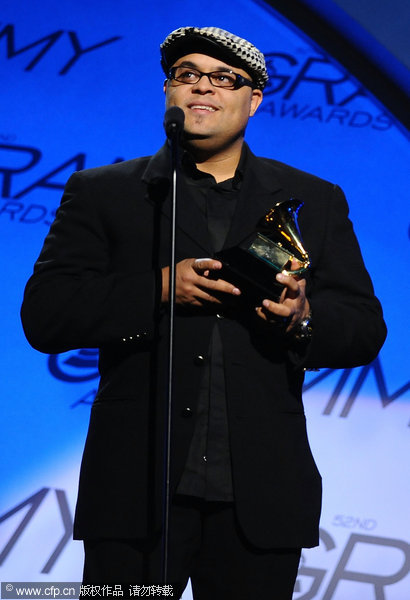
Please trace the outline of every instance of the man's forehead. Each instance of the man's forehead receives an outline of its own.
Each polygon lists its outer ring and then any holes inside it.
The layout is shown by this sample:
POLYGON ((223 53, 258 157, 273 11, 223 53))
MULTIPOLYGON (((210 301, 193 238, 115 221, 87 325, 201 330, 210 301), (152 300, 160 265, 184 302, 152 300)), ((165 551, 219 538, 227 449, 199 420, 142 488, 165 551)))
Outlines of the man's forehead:
POLYGON ((201 70, 201 68, 205 68, 211 71, 226 70, 230 70, 246 76, 250 77, 249 73, 242 69, 229 64, 219 59, 206 54, 192 53, 183 56, 176 60, 173 66, 187 66, 201 70))

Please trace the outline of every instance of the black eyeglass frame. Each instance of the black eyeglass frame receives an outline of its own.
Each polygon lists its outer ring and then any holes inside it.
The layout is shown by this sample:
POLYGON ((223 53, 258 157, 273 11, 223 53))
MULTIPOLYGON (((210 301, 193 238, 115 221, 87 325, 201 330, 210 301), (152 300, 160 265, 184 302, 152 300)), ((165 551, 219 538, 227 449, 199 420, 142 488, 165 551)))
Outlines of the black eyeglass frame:
POLYGON ((231 90, 236 90, 246 86, 256 89, 257 85, 252 81, 233 71, 228 69, 209 72, 208 73, 202 72, 198 69, 184 65, 177 65, 169 69, 168 75, 168 79, 177 81, 182 84, 191 85, 198 83, 203 76, 207 76, 212 86, 219 88, 231 90), (217 85, 211 81, 211 75, 219 75, 225 74, 234 75, 236 79, 235 83, 231 86, 217 85), (189 82, 180 80, 175 77, 175 73, 177 68, 184 68, 191 72, 197 73, 199 76, 196 81, 189 82))

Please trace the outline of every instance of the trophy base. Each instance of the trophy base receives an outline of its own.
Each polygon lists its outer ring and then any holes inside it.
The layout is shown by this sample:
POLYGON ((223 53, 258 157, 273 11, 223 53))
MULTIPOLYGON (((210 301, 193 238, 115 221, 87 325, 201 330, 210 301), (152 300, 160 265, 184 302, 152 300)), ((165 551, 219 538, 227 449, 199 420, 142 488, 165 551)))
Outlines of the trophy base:
POLYGON ((215 258, 222 262, 222 269, 214 273, 220 278, 238 287, 242 291, 241 300, 247 304, 251 304, 254 306, 260 306, 263 299, 266 298, 278 302, 283 290, 283 285, 276 281, 275 277, 278 272, 266 262, 246 250, 239 247, 233 247, 216 253, 215 258))

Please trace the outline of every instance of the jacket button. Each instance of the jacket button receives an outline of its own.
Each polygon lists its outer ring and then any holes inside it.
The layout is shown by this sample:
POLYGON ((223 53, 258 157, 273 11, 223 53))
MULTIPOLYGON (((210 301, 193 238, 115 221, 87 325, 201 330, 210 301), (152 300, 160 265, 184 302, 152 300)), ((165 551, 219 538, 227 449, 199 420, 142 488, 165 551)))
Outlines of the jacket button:
POLYGON ((206 363, 207 359, 205 356, 201 355, 198 355, 194 357, 194 364, 198 366, 202 366, 206 363))
POLYGON ((189 407, 185 407, 187 408, 182 409, 180 414, 181 414, 182 417, 187 418, 191 418, 193 413, 192 414, 192 409, 189 407))
POLYGON ((223 319, 225 318, 223 314, 221 313, 217 313, 216 316, 218 319, 223 319))

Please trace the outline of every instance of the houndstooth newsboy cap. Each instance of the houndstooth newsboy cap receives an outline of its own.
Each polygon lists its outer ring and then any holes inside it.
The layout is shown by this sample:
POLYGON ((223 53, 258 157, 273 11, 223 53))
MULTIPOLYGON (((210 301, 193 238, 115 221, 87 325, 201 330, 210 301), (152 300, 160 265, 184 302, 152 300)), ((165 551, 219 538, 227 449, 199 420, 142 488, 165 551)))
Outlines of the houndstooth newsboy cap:
POLYGON ((186 54, 197 53, 205 54, 222 60, 228 64, 242 69, 249 73, 258 88, 263 89, 268 81, 268 75, 264 55, 252 44, 248 41, 220 28, 214 27, 182 27, 170 33, 160 46, 161 54, 161 64, 167 76, 175 61, 186 54))

